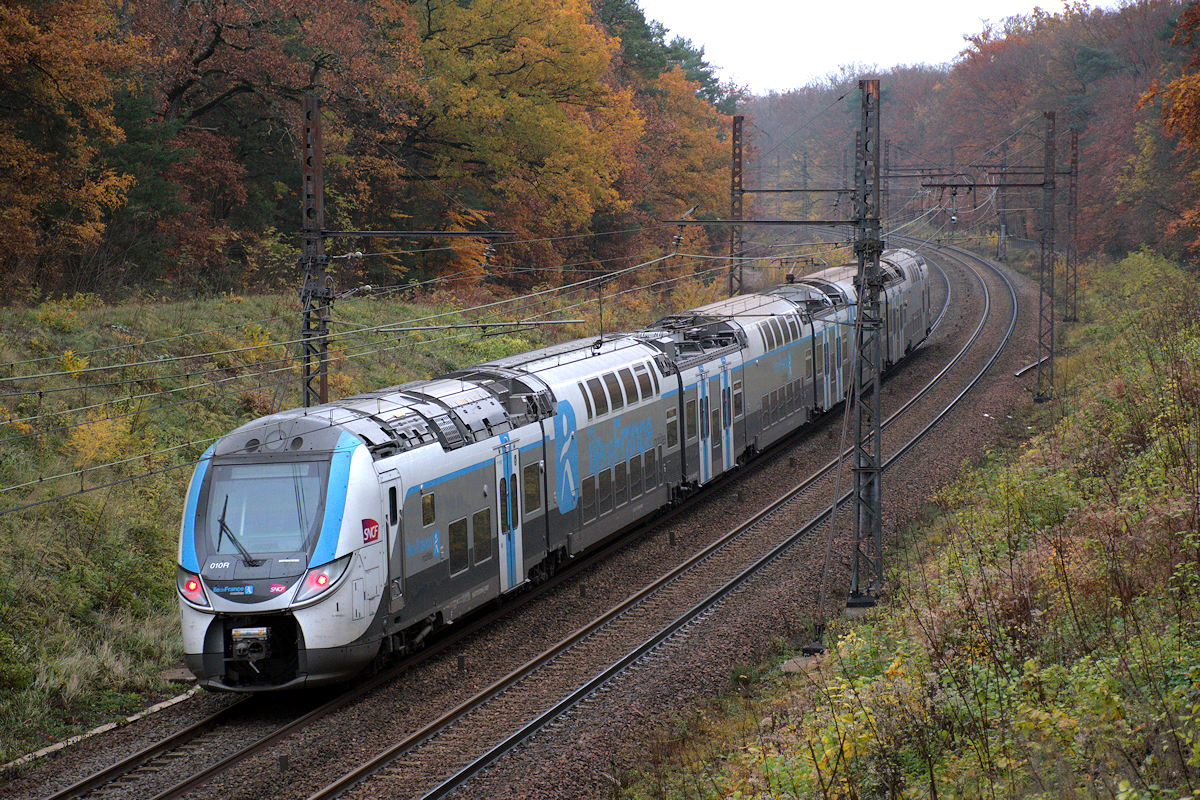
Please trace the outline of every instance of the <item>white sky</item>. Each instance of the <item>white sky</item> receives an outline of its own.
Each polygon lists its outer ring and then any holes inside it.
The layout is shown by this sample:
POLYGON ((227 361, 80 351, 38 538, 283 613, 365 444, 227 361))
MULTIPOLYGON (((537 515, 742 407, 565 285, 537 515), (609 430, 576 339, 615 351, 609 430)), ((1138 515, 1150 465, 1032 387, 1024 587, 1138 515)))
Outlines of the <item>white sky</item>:
MULTIPOLYGON (((839 66, 855 64, 884 68, 904 64, 940 64, 952 61, 965 45, 963 36, 981 32, 984 19, 997 23, 1012 15, 1029 13, 1037 5, 1054 12, 1062 11, 1061 0, 909 0, 727 0, 637 0, 648 20, 656 20, 668 28, 667 40, 678 34, 705 48, 706 59, 718 69, 722 80, 731 80, 756 94, 793 89, 838 71, 839 66)), ((1115 7, 1119 0, 1101 0, 1092 6, 1115 7)))

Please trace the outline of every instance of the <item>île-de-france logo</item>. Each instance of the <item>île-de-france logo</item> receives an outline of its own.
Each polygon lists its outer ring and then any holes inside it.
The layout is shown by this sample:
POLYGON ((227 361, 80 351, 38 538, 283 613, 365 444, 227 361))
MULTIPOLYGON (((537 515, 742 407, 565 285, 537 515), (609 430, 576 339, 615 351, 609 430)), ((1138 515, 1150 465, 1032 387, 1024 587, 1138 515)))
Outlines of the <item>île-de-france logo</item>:
POLYGON ((564 513, 575 510, 579 493, 579 477, 576 417, 573 408, 569 402, 560 400, 554 420, 556 463, 556 478, 557 500, 560 512, 564 513))

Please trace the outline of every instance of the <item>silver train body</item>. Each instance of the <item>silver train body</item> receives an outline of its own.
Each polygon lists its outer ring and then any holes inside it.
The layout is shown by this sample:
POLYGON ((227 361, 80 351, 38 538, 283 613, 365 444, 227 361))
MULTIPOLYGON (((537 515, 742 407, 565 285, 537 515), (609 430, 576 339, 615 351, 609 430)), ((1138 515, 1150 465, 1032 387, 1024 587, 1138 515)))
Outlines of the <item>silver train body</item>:
MULTIPOLYGON (((316 685, 349 678, 382 653, 416 648, 430 632, 493 600, 552 573, 565 560, 675 503, 840 402, 851 379, 851 353, 856 300, 853 267, 834 267, 767 291, 739 296, 673 315, 634 333, 556 345, 309 409, 283 412, 244 425, 216 442, 194 469, 181 528, 178 584, 186 665, 210 688, 253 692, 316 685)), ((927 266, 913 251, 893 250, 884 254, 886 361, 894 363, 924 340, 932 321, 927 266)))

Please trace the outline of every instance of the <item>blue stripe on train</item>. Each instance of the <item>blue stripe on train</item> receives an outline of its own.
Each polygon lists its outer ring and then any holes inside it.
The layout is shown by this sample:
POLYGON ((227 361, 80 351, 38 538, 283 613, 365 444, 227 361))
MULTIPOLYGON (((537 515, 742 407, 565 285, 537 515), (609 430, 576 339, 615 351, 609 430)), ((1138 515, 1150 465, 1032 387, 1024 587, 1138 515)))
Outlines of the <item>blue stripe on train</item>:
POLYGON ((339 542, 349 483, 350 467, 354 451, 363 444, 358 438, 346 432, 342 432, 332 455, 321 532, 309 564, 309 568, 317 567, 334 559, 339 542))
POLYGON ((200 572, 195 539, 195 527, 200 491, 215 449, 215 443, 205 451, 196 467, 190 484, 184 512, 181 537, 180 562, 183 568, 194 573, 200 572))

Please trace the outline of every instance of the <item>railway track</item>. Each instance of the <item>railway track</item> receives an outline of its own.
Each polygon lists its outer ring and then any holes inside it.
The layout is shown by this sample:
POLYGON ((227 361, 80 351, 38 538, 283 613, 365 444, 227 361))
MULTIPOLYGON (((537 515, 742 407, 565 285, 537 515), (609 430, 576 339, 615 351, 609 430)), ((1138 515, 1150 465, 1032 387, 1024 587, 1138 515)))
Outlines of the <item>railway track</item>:
MULTIPOLYGON (((836 506, 848 503, 853 492, 848 489, 809 520, 780 539, 773 521, 784 508, 826 490, 840 459, 834 459, 772 503, 681 564, 446 714, 381 752, 308 797, 320 800, 348 795, 436 798, 445 796, 645 657, 714 611, 721 602, 795 544, 828 524, 836 506), (449 776, 430 781, 430 775, 443 775, 448 765, 459 763, 449 776), (510 732, 497 738, 496 731, 510 732)), ((886 458, 885 469, 911 450, 977 383, 997 359, 1016 325, 1016 296, 1008 284, 1013 311, 1000 344, 953 401, 886 458)), ((981 280, 985 309, 974 332, 960 351, 927 385, 885 421, 888 426, 916 403, 961 360, 980 337, 992 306, 986 283, 981 280)))
MULTIPOLYGON (((461 752, 464 741, 476 748, 479 730, 517 730, 495 746, 511 748, 614 675, 609 669, 624 669, 721 600, 704 589, 723 582, 725 595, 755 572, 745 563, 769 563, 773 549, 794 541, 799 532, 768 549, 762 539, 746 536, 799 497, 811 499, 828 491, 827 482, 836 462, 831 461, 783 497, 602 616, 452 710, 321 790, 312 797, 337 796, 374 774, 429 774, 429 764, 440 764, 444 774, 446 750, 461 752), (527 708, 530 680, 540 684, 547 713, 524 721, 505 699, 519 686, 527 708), (550 681, 533 677, 555 672, 565 677, 550 681), (566 694, 557 686, 574 683, 576 690, 566 694), (578 676, 586 672, 593 677, 580 683, 578 676), (692 612, 690 617, 678 611, 685 606, 692 612)), ((136 797, 181 797, 258 753, 396 679, 402 672, 433 658, 566 581, 590 564, 584 561, 512 605, 478 619, 409 660, 292 718, 202 769, 157 792, 135 791, 136 797)), ((130 796, 131 781, 180 761, 196 745, 223 728, 241 729, 244 742, 244 720, 253 714, 252 701, 242 701, 52 796, 58 798, 89 796, 130 796)), ((888 425, 929 392, 940 378, 957 365, 980 335, 987 317, 986 308, 969 340, 946 367, 887 421, 888 425)), ((452 789, 504 751, 495 748, 464 765, 465 769, 430 790, 429 797, 452 789)), ((389 780, 386 793, 392 796, 420 795, 425 789, 415 784, 405 789, 389 780)), ((603 549, 610 551, 629 546, 627 540, 612 543, 603 549)), ((686 513, 690 503, 674 513, 686 513)), ((939 322, 949 304, 944 302, 939 322)))

